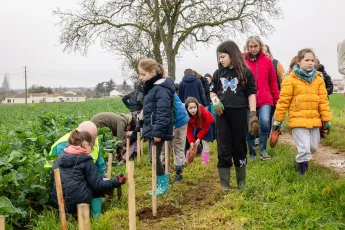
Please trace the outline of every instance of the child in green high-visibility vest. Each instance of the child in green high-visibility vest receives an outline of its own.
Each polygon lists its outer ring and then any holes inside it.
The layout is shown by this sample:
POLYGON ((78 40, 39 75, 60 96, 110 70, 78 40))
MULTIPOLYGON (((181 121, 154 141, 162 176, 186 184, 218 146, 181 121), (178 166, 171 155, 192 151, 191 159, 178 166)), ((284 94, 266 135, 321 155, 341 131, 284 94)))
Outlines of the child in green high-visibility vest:
MULTIPOLYGON (((101 211, 101 205, 93 198, 101 198, 108 190, 119 187, 126 182, 126 177, 119 175, 115 178, 108 180, 104 180, 97 172, 96 167, 90 154, 94 147, 95 142, 90 133, 83 131, 74 130, 71 133, 68 140, 68 145, 59 156, 52 169, 60 169, 61 182, 63 195, 67 212, 73 214, 77 212, 77 205, 83 203, 91 204, 91 209, 94 216, 99 216, 101 211)), ((51 176, 51 181, 52 197, 57 207, 58 204, 54 174, 52 171, 51 176)))

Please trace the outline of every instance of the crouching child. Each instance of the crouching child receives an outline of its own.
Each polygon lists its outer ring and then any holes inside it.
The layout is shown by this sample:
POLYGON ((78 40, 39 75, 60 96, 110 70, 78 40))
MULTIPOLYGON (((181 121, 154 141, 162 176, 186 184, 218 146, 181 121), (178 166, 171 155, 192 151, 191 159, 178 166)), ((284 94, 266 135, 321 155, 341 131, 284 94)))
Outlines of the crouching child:
MULTIPOLYGON (((114 188, 116 188, 126 183, 126 177, 119 175, 115 178, 109 180, 105 180, 97 173, 97 169, 90 154, 91 153, 94 145, 94 138, 87 132, 75 130, 72 131, 68 140, 68 145, 60 155, 53 166, 53 170, 59 168, 60 172, 63 196, 65 203, 67 213, 74 214, 77 212, 77 205, 83 203, 91 204, 92 213, 94 217, 99 216, 101 211, 101 204, 96 207, 92 204, 91 200, 104 196, 104 193, 114 188)), ((53 201, 55 206, 58 206, 54 174, 52 171, 51 178, 51 189, 53 201)))

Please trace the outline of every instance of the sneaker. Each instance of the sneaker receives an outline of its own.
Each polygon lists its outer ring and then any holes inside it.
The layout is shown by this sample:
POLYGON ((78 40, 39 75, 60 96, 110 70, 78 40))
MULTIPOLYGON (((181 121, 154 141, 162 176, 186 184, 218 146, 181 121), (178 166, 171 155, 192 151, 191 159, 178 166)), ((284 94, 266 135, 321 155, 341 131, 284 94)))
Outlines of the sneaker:
POLYGON ((261 153, 260 154, 260 159, 263 160, 270 160, 273 158, 271 156, 266 153, 268 152, 263 152, 261 153))
POLYGON ((304 175, 308 169, 308 161, 304 161, 306 162, 298 163, 299 167, 299 171, 298 169, 300 175, 304 175))
POLYGON ((120 160, 122 161, 118 162, 118 166, 125 164, 125 160, 120 160))

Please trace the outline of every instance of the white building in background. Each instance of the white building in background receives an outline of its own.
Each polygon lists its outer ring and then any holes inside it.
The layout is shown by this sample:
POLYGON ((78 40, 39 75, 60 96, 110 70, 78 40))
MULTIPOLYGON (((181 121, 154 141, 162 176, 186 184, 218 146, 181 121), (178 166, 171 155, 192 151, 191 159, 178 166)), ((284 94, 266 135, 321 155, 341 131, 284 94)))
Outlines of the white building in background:
MULTIPOLYGON (((86 98, 84 95, 63 94, 56 95, 52 94, 40 93, 35 93, 31 94, 28 94, 27 103, 42 103, 63 102, 85 102, 86 98)), ((24 104, 25 102, 25 94, 13 94, 11 95, 6 95, 4 99, 0 102, 3 104, 14 104, 12 103, 19 104, 24 104)))
POLYGON ((110 97, 118 97, 122 96, 122 93, 117 90, 112 90, 110 93, 110 97))

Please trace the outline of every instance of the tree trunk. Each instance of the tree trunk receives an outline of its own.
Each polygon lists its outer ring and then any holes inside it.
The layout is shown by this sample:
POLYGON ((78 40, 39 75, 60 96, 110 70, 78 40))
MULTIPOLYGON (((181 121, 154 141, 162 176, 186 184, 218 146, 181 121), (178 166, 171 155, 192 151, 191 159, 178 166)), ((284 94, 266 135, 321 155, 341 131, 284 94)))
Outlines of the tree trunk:
POLYGON ((176 62, 176 56, 173 48, 170 48, 166 49, 167 62, 168 70, 168 76, 174 80, 175 82, 176 62))
POLYGON ((153 52, 154 58, 158 63, 163 64, 163 59, 161 55, 160 44, 155 44, 154 42, 153 47, 153 52))

